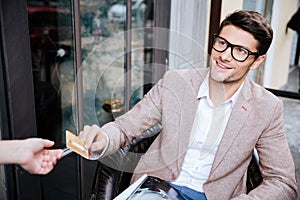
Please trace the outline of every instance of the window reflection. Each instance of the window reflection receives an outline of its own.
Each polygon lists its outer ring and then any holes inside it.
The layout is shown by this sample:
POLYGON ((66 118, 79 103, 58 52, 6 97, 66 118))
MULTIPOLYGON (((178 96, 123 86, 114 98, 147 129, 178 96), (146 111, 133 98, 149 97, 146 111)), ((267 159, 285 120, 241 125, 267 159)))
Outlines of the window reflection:
MULTIPOLYGON (((144 26, 151 27, 153 23, 153 0, 132 0, 132 47, 132 76, 131 85, 124 84, 124 68, 127 64, 125 57, 125 47, 126 5, 125 0, 79 0, 80 10, 81 51, 82 63, 80 67, 81 73, 76 70, 75 61, 74 14, 72 0, 27 0, 27 4, 29 24, 32 61, 32 69, 34 80, 35 102, 38 137, 48 138, 55 141, 57 147, 65 148, 65 129, 76 133, 78 128, 75 114, 76 110, 74 94, 78 74, 82 74, 83 116, 84 124, 96 123, 100 125, 112 120, 123 112, 124 96, 124 87, 131 87, 132 93, 130 100, 132 106, 142 98, 145 84, 151 83, 151 67, 145 67, 146 63, 152 63, 152 51, 151 47, 152 31, 145 31, 144 26)), ((75 154, 60 161, 52 173, 42 178, 43 195, 44 199, 53 199, 59 196, 64 199, 87 199, 93 179, 94 166, 89 164, 82 164, 81 169, 78 164, 78 158, 75 154), (79 179, 84 176, 84 180, 79 179)))
POLYGON ((94 1, 85 2, 81 1, 80 8, 83 21, 81 30, 83 30, 81 36, 83 55, 83 62, 81 67, 83 79, 84 107, 84 116, 85 124, 97 123, 101 125, 110 121, 124 112, 124 103, 126 100, 124 94, 125 87, 131 87, 132 94, 130 100, 131 107, 140 100, 144 93, 144 85, 150 82, 150 78, 145 78, 145 73, 149 77, 151 74, 149 69, 146 70, 145 63, 151 63, 151 59, 152 51, 145 47, 146 45, 150 46, 152 38, 149 31, 145 31, 145 25, 151 27, 153 23, 153 1, 135 0, 132 1, 132 30, 128 31, 132 38, 132 47, 131 51, 132 57, 132 69, 129 73, 131 74, 131 85, 125 85, 125 78, 126 74, 124 74, 126 64, 125 40, 126 6, 126 1, 121 0, 117 1, 106 1, 106 3, 99 3, 99 1, 94 1), (111 108, 118 107, 116 112, 111 108))
MULTIPOLYGON (((65 148, 65 130, 68 129, 72 131, 76 131, 76 127, 72 113, 72 92, 74 88, 74 73, 75 75, 74 64, 73 27, 72 20, 73 16, 72 11, 71 2, 66 0, 51 1, 47 0, 42 0, 38 1, 28 0, 27 4, 32 61, 32 70, 33 74, 37 129, 37 136, 54 140, 56 147, 65 148)), ((78 189, 78 179, 77 174, 79 170, 78 159, 75 155, 63 159, 58 163, 52 173, 46 176, 41 177, 41 183, 43 199, 53 199, 59 196, 64 199, 78 199, 80 192, 78 189)))
POLYGON ((70 62, 72 55, 72 46, 62 41, 72 41, 72 19, 70 5, 57 2, 39 1, 28 1, 28 11, 30 38, 34 84, 37 126, 38 136, 56 141, 56 145, 62 147, 64 142, 62 136, 61 131, 63 124, 63 111, 67 106, 62 100, 63 94, 61 90, 67 82, 74 82, 73 77, 65 77, 73 71, 73 68, 65 74, 65 68, 63 63, 70 62))
MULTIPOLYGON (((28 0, 28 11, 34 80, 38 136, 55 140, 57 145, 62 147, 65 145, 64 130, 68 129, 76 133, 76 123, 74 117, 74 101, 73 97, 76 71, 74 65, 74 45, 71 1, 38 1, 28 0)), ((98 123, 102 124, 113 119, 103 108, 104 104, 115 98, 124 103, 124 86, 125 46, 125 42, 126 2, 122 0, 90 0, 80 2, 81 49, 83 63, 81 67, 83 74, 84 98, 89 98, 91 94, 95 96, 91 105, 84 99, 84 123, 98 123), (96 110, 97 120, 91 118, 89 109, 96 110), (111 92, 118 79, 118 85, 115 91, 111 92), (90 88, 93 83, 99 84, 90 88)), ((143 95, 144 82, 148 85, 151 81, 151 69, 143 65, 152 62, 152 49, 144 46, 151 46, 152 31, 145 31, 144 26, 151 27, 153 23, 153 0, 132 0, 132 69, 133 67, 132 86, 133 95, 131 105, 135 104, 143 95)))

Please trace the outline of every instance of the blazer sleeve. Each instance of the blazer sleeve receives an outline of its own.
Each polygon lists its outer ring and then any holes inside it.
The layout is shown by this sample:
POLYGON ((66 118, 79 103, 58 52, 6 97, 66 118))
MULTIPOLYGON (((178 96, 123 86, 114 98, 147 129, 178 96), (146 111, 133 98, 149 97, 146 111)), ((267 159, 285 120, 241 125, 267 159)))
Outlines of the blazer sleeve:
POLYGON ((257 199, 262 200, 266 199, 279 200, 297 200, 297 188, 295 170, 295 166, 293 160, 286 138, 284 129, 283 110, 283 104, 281 100, 279 100, 273 112, 272 118, 268 127, 261 135, 256 145, 259 157, 259 166, 263 179, 262 183, 258 187, 251 191, 247 194, 241 194, 240 196, 233 198, 234 200, 241 199, 257 199))
POLYGON ((160 80, 144 97, 141 101, 136 104, 131 110, 127 112, 123 115, 115 119, 115 121, 107 123, 100 129, 104 132, 109 136, 110 140, 110 145, 107 154, 113 153, 121 147, 126 145, 130 143, 133 139, 140 135, 153 126, 157 123, 161 121, 161 101, 163 90, 163 80, 160 80))

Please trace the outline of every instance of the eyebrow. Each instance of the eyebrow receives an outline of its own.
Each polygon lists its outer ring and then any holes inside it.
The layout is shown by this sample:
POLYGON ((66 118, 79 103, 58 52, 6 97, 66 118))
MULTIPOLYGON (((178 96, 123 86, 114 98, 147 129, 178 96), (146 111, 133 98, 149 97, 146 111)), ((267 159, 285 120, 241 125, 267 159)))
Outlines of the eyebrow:
POLYGON ((252 52, 257 52, 258 51, 257 47, 256 50, 252 51, 254 50, 249 50, 251 49, 242 45, 236 44, 229 41, 227 41, 229 40, 224 37, 220 35, 218 36, 224 39, 231 44, 237 46, 244 48, 252 52))

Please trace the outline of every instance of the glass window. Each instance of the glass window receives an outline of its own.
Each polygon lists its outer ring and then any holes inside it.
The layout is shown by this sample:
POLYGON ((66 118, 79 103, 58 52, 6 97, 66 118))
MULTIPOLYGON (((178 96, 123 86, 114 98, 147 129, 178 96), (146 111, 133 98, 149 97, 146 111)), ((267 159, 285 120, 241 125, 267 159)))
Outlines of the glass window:
POLYGON ((81 16, 92 16, 93 23, 83 23, 81 30, 90 30, 82 34, 82 48, 84 52, 83 61, 81 67, 83 79, 84 103, 85 120, 85 123, 89 124, 97 122, 104 124, 125 111, 124 102, 128 101, 125 96, 124 88, 130 87, 131 93, 130 102, 130 106, 132 106, 143 97, 144 73, 144 68, 145 62, 150 62, 151 55, 145 47, 145 38, 149 36, 151 40, 151 33, 145 31, 144 25, 152 26, 151 18, 145 21, 146 6, 146 1, 140 0, 131 1, 132 5, 132 29, 128 31, 125 30, 126 10, 126 5, 124 1, 116 1, 112 4, 107 5, 106 12, 103 11, 103 7, 98 3, 96 7, 95 4, 81 4, 81 16), (126 48, 125 41, 127 35, 131 36, 130 49, 126 48), (128 53, 131 53, 131 59, 129 64, 127 60, 128 53), (131 84, 125 86, 125 82, 131 84), (130 64, 130 69, 126 69, 130 64))
MULTIPOLYGON (((250 1, 244 0, 243 5, 243 9, 247 10, 251 10, 256 11, 260 13, 266 17, 269 21, 271 21, 271 17, 273 1, 265 1, 267 0, 259 1, 258 0, 250 1)), ((250 70, 248 76, 253 80, 259 84, 263 85, 263 81, 264 69, 265 63, 263 62, 259 68, 255 70, 250 70)))
MULTIPOLYGON (((59 148, 64 148, 65 144, 64 131, 67 129, 75 132, 76 128, 76 122, 72 114, 72 101, 71 94, 74 89, 75 77, 74 52, 73 15, 71 1, 41 1, 27 0, 27 6, 29 25, 29 30, 32 60, 32 70, 34 82, 35 107, 36 111, 37 136, 50 139, 55 141, 55 146, 59 148)), ((63 158, 52 173, 41 178, 42 184, 43 196, 47 199, 52 199, 58 196, 63 199, 77 199, 80 193, 79 187, 79 179, 77 173, 79 171, 78 158, 74 155, 67 158, 63 158)))
MULTIPOLYGON (((102 125, 112 120, 125 111, 125 103, 129 101, 130 108, 144 96, 144 86, 150 83, 151 67, 145 67, 146 63, 152 63, 152 49, 146 47, 152 40, 152 32, 144 28, 153 26, 154 0, 82 0, 78 2, 69 0, 28 0, 27 3, 32 61, 32 69, 34 82, 36 117, 38 137, 47 138, 56 141, 56 147, 65 148, 65 131, 69 130, 77 134, 82 127, 82 124, 97 124, 102 125), (131 15, 130 20, 126 20, 128 1, 131 5, 131 15), (76 13, 76 6, 73 2, 78 3, 80 13, 76 13), (80 32, 78 37, 76 30, 78 23, 80 32), (81 63, 76 63, 79 56, 81 63), (125 95, 129 90, 129 96, 125 95), (131 31, 126 31, 129 27, 131 31), (77 51, 79 45, 80 52, 77 51)), ((42 177, 43 197, 47 199, 53 199, 57 197, 64 199, 87 199, 90 191, 96 163, 81 159, 76 154, 71 154, 61 160, 50 174, 42 177)))

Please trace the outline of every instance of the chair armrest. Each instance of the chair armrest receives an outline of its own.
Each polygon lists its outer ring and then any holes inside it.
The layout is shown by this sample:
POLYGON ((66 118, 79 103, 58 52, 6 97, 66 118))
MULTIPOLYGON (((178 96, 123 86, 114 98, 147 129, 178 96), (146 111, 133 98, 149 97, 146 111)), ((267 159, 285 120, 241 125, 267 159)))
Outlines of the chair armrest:
POLYGON ((254 150, 250 163, 248 167, 247 174, 247 183, 246 181, 247 189, 247 193, 254 189, 255 188, 261 183, 263 179, 261 175, 261 173, 259 167, 259 158, 256 149, 254 149, 254 150))
POLYGON ((134 139, 131 143, 115 152, 114 154, 107 156, 101 159, 98 163, 96 170, 95 176, 93 182, 92 191, 90 200, 112 199, 127 188, 130 184, 132 173, 141 157, 148 149, 157 136, 160 132, 162 128, 161 122, 155 125, 147 130, 140 136, 134 139))

